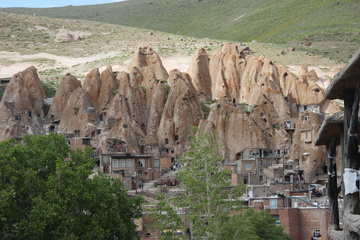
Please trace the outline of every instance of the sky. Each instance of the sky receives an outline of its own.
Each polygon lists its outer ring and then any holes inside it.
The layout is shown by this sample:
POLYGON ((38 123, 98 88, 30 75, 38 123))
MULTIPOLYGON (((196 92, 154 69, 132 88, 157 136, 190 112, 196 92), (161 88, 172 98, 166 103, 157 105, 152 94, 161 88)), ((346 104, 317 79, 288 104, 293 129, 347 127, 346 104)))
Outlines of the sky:
POLYGON ((125 0, 0 0, 0 6, 1 8, 8 7, 25 7, 34 8, 55 7, 60 7, 72 5, 74 6, 83 5, 90 5, 97 4, 110 3, 123 1, 125 0))

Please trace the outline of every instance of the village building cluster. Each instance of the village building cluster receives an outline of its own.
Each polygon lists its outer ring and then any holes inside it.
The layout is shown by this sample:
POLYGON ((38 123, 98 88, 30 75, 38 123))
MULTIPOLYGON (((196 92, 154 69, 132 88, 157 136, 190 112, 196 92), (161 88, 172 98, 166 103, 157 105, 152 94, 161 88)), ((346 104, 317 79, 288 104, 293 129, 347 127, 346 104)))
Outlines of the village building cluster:
MULTIPOLYGON (((23 134, 47 134, 54 131, 63 134, 72 149, 91 149, 97 171, 122 180, 126 190, 146 192, 143 186, 150 183, 165 184, 170 188, 177 186, 176 176, 168 177, 170 172, 176 172, 180 168, 177 161, 185 151, 189 135, 194 133, 189 126, 194 125, 202 132, 217 132, 221 145, 217 151, 224 158, 221 167, 229 170, 232 185, 242 184, 247 187, 243 197, 247 204, 255 209, 267 211, 278 220, 292 239, 307 239, 316 234, 321 234, 323 240, 328 240, 330 214, 328 192, 332 186, 328 174, 330 170, 341 177, 341 168, 332 169, 332 164, 342 165, 340 154, 331 156, 336 160, 329 161, 329 148, 314 146, 321 145, 317 140, 321 125, 327 115, 342 111, 334 101, 337 97, 327 98, 316 74, 302 66, 299 77, 295 78, 285 67, 276 65, 262 56, 250 56, 248 48, 241 48, 235 44, 224 44, 222 51, 216 51, 209 57, 204 49, 198 48, 187 74, 176 70, 167 73, 158 55, 150 47, 141 47, 135 52, 129 67, 129 72, 113 72, 110 66, 101 73, 96 68, 89 73, 83 83, 68 73, 61 82, 54 98, 47 104, 36 69, 31 67, 13 76, 0 103, 0 140, 14 137, 20 140, 23 134), (207 108, 208 116, 203 116, 207 108)), ((144 237, 150 237, 143 220, 139 227, 144 237)), ((339 212, 346 206, 339 200, 339 212)), ((332 201, 338 202, 337 194, 332 201)))

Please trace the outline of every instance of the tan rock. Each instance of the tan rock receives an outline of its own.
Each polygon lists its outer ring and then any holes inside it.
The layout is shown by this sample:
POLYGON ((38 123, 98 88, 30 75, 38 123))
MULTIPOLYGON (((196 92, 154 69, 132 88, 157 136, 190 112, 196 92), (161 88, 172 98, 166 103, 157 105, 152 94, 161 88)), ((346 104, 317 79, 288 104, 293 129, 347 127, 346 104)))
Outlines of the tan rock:
POLYGON ((170 92, 167 99, 163 112, 158 132, 159 146, 160 150, 169 153, 173 152, 178 157, 185 149, 187 141, 188 135, 190 132, 190 126, 197 126, 202 118, 203 114, 196 90, 191 82, 190 76, 177 70, 171 70, 168 81, 171 86, 170 92))
POLYGON ((211 79, 209 71, 209 58, 204 48, 198 48, 192 58, 192 60, 190 66, 188 70, 188 74, 190 75, 192 82, 199 95, 201 101, 211 100, 212 96, 211 95, 211 79))
POLYGON ((278 124, 281 119, 276 113, 274 105, 264 98, 260 99, 258 104, 256 106, 252 107, 246 104, 230 104, 226 98, 221 98, 215 103, 211 105, 211 110, 208 119, 203 121, 200 126, 201 131, 208 132, 214 131, 218 134, 220 143, 222 146, 219 150, 220 152, 228 162, 234 162, 237 155, 247 148, 276 149, 290 148, 290 137, 284 129, 278 128, 280 129, 274 128, 274 123, 278 124))
POLYGON ((313 69, 309 71, 307 67, 302 65, 299 69, 298 72, 298 77, 301 82, 305 83, 310 84, 314 83, 319 80, 318 76, 315 70, 313 69))
POLYGON ((96 106, 98 106, 98 99, 100 91, 102 84, 102 82, 100 78, 100 74, 99 69, 95 68, 96 69, 93 69, 87 74, 85 79, 84 81, 84 85, 83 87, 88 93, 93 105, 96 106))
POLYGON ((315 146, 315 141, 318 134, 318 131, 324 118, 324 115, 310 112, 304 112, 306 113, 301 113, 297 121, 296 129, 293 136, 293 143, 291 149, 290 158, 299 163, 300 169, 304 170, 304 176, 306 182, 313 182, 313 180, 316 180, 315 173, 322 174, 323 170, 326 163, 326 152, 324 146, 315 146))
POLYGON ((119 84, 117 80, 114 76, 111 66, 109 66, 100 74, 101 86, 98 98, 98 107, 101 112, 110 102, 113 95, 117 88, 118 88, 119 84))
POLYGON ((143 71, 144 67, 146 69, 148 66, 156 76, 157 79, 166 79, 168 78, 168 74, 162 63, 161 59, 153 49, 147 46, 143 46, 145 47, 140 47, 137 49, 132 57, 131 62, 129 65, 128 69, 130 72, 132 68, 135 67, 139 68, 140 72, 144 75, 143 71))
POLYGON ((63 112, 71 95, 77 88, 81 88, 81 82, 75 77, 68 73, 64 77, 64 78, 60 80, 59 86, 53 99, 53 101, 48 113, 47 118, 47 122, 51 121, 49 122, 59 121, 62 117, 63 112))
POLYGON ((74 41, 74 36, 69 33, 69 30, 63 27, 56 35, 55 40, 57 42, 69 42, 74 41))
POLYGON ((43 101, 45 97, 45 93, 38 76, 36 68, 32 66, 14 75, 7 86, 0 104, 0 140, 4 140, 13 137, 22 137, 23 134, 38 134, 42 133, 42 125, 41 121, 44 116, 43 109, 43 101))
POLYGON ((70 96, 65 108, 63 110, 58 128, 59 131, 71 135, 79 137, 88 137, 95 136, 99 122, 97 120, 96 112, 93 105, 90 97, 88 93, 82 88, 78 87, 70 96))

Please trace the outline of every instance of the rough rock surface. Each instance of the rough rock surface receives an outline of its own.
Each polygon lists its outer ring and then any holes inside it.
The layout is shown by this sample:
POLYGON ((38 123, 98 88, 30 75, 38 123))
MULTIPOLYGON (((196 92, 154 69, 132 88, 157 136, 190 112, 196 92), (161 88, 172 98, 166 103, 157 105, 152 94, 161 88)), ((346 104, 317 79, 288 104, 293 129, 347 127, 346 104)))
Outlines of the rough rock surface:
POLYGON ((189 75, 181 72, 175 69, 175 70, 170 71, 168 82, 171 87, 162 115, 158 132, 159 145, 160 151, 173 152, 178 156, 185 150, 185 146, 187 142, 188 135, 190 132, 190 126, 197 126, 202 118, 203 116, 203 112, 199 100, 197 92, 192 83, 189 75))
MULTIPOLYGON (((222 50, 214 51, 209 58, 204 49, 199 48, 194 55, 187 74, 174 69, 168 74, 164 68, 158 55, 149 47, 138 48, 127 71, 114 74, 110 65, 101 74, 98 69, 90 70, 83 84, 69 73, 61 80, 48 114, 46 124, 53 130, 72 136, 92 138, 93 146, 103 152, 108 152, 108 143, 112 141, 125 144, 128 152, 143 154, 144 146, 152 156, 167 155, 176 159, 185 151, 189 134, 193 133, 190 126, 198 126, 202 132, 217 131, 221 146, 218 150, 226 162, 234 162, 241 152, 248 148, 254 148, 274 150, 287 149, 291 151, 283 158, 296 160, 304 171, 306 181, 314 181, 316 172, 320 173, 325 162, 325 151, 321 148, 315 147, 313 143, 322 119, 321 115, 314 112, 331 113, 341 110, 333 101, 324 100, 324 90, 316 84, 317 74, 304 67, 300 68, 298 78, 294 77, 284 66, 279 66, 262 56, 248 55, 248 48, 241 48, 235 44, 224 44, 222 50), (294 134, 283 126, 285 122, 297 123, 292 130, 294 134), (203 110, 210 106, 208 117, 205 120, 203 110)), ((7 88, 0 105, 0 141, 14 136, 21 137, 23 133, 38 134, 43 133, 43 101, 45 95, 34 67, 14 75, 7 88)))
POLYGON ((53 39, 57 42, 70 42, 75 40, 74 36, 69 33, 69 30, 63 27, 56 35, 55 39, 53 39))
POLYGON ((211 100, 212 99, 211 92, 211 79, 209 71, 209 58, 204 48, 198 48, 192 58, 192 60, 190 66, 188 70, 188 74, 190 75, 192 82, 199 95, 201 101, 211 100))
POLYGON ((98 99, 98 103, 97 105, 100 111, 102 111, 109 103, 112 97, 114 92, 118 87, 119 83, 118 82, 114 76, 111 66, 108 66, 100 75, 101 87, 99 93, 98 99))
POLYGON ((23 134, 42 134, 42 130, 43 106, 43 101, 45 97, 45 93, 39 78, 35 67, 30 67, 14 75, 7 86, 0 104, 0 140, 4 140, 11 137, 22 137, 23 134))
POLYGON ((60 80, 59 86, 57 90, 47 116, 47 122, 51 121, 49 122, 59 121, 62 117, 63 112, 71 95, 76 89, 81 87, 81 82, 75 77, 68 73, 64 77, 64 78, 60 80))
POLYGON ((98 68, 91 70, 86 76, 84 83, 84 88, 88 93, 93 105, 96 106, 98 105, 98 99, 100 90, 102 85, 102 81, 100 79, 100 73, 98 68))
POLYGON ((259 104, 252 108, 248 105, 244 104, 238 104, 230 103, 224 96, 215 103, 211 105, 211 111, 207 120, 202 121, 200 125, 200 130, 206 132, 216 131, 219 137, 220 142, 222 146, 220 150, 223 155, 228 162, 234 162, 237 154, 248 148, 273 149, 288 149, 290 146, 290 137, 286 131, 282 128, 278 129, 273 127, 273 123, 277 123, 280 121, 280 117, 276 113, 274 105, 270 103, 264 98, 259 101, 259 104))
POLYGON ((67 102, 66 106, 62 112, 59 126, 58 127, 58 131, 69 134, 71 134, 76 137, 90 137, 95 136, 97 128, 98 122, 95 120, 97 119, 96 112, 93 105, 88 93, 84 89, 79 87, 71 94, 67 102))
POLYGON ((315 141, 319 130, 323 120, 324 120, 324 114, 319 114, 311 112, 305 112, 300 115, 297 122, 296 129, 293 136, 293 142, 290 153, 290 158, 299 163, 300 169, 304 169, 304 177, 306 182, 311 182, 316 179, 316 174, 320 174, 324 172, 323 166, 326 164, 326 150, 324 146, 315 146, 315 141))
POLYGON ((145 73, 150 71, 146 69, 148 68, 152 69, 151 70, 155 75, 157 79, 166 79, 168 78, 168 74, 162 63, 161 59, 153 49, 147 46, 144 46, 137 49, 132 57, 131 62, 128 68, 129 72, 134 67, 140 68, 139 69, 142 74, 142 75, 146 76, 145 73))

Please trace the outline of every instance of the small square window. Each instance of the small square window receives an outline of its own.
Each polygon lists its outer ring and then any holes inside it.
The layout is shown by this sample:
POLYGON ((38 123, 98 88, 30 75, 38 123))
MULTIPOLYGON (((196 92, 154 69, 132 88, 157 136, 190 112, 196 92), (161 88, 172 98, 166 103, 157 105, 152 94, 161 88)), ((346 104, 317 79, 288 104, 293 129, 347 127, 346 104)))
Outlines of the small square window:
POLYGON ((128 159, 127 161, 126 159, 126 167, 132 167, 132 160, 128 159))
POLYGON ((90 139, 83 139, 82 142, 83 140, 83 145, 89 146, 90 144, 90 139))
POLYGON ((154 159, 154 167, 159 167, 160 163, 160 160, 158 159, 154 159))
POLYGON ((145 160, 144 159, 140 159, 139 161, 138 159, 138 167, 140 168, 144 168, 145 166, 145 160))
POLYGON ((118 160, 114 160, 113 163, 113 167, 116 168, 118 167, 118 160))
POLYGON ((120 160, 120 167, 125 167, 125 160, 120 160))

